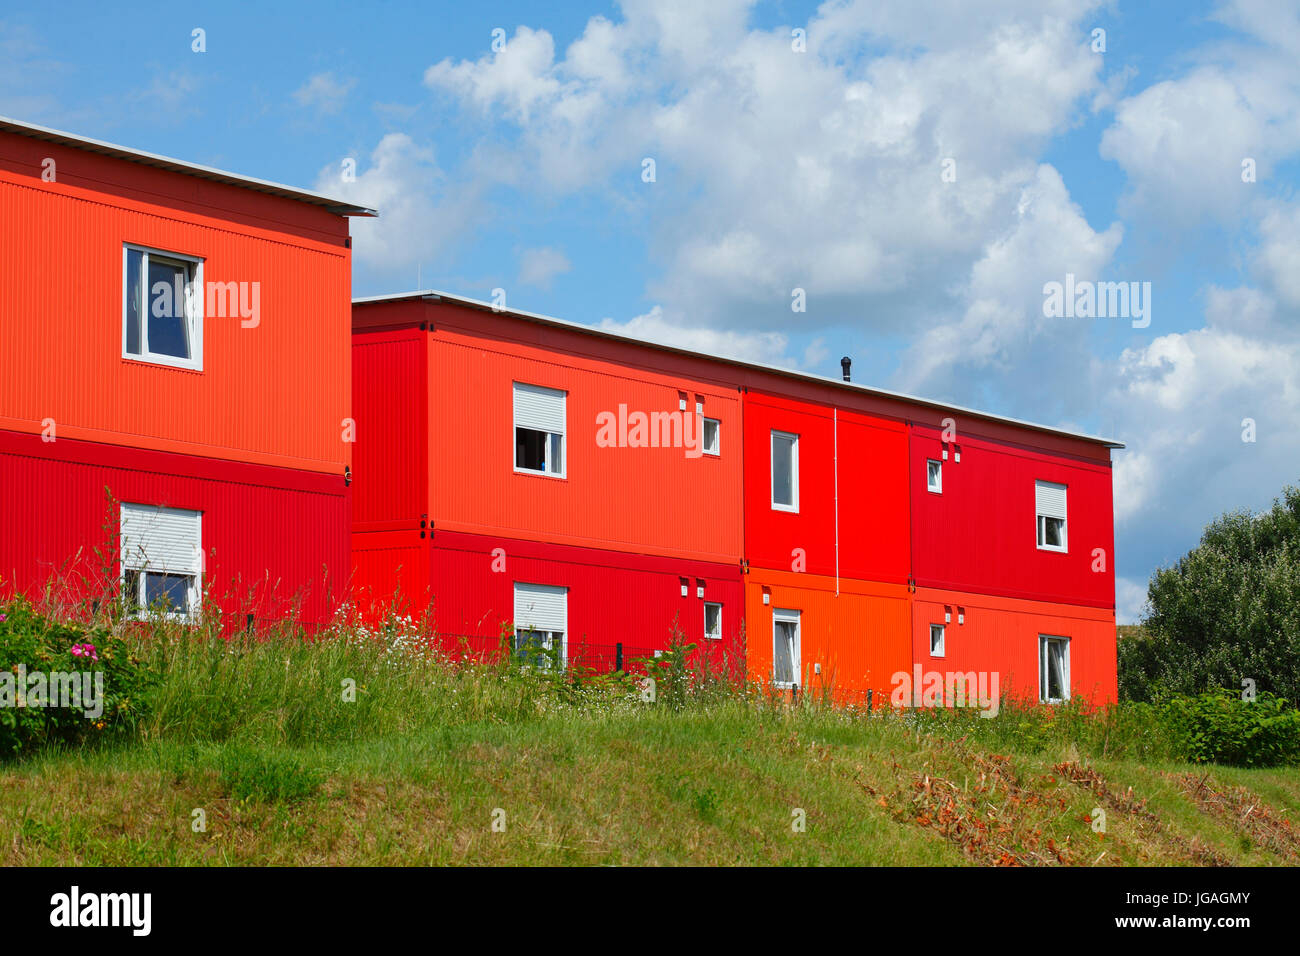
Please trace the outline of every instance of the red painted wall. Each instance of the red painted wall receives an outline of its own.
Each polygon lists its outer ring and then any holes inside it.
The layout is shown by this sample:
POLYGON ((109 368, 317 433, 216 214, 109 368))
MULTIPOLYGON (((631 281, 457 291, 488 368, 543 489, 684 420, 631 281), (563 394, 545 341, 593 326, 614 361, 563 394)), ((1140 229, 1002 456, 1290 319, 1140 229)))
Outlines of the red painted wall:
POLYGON ((569 660, 579 660, 604 671, 612 666, 615 643, 624 643, 624 663, 667 647, 674 619, 688 641, 693 642, 720 668, 726 659, 739 665, 743 593, 739 567, 677 559, 642 556, 503 538, 438 531, 434 536, 430 556, 434 624, 450 645, 464 644, 475 654, 496 648, 502 622, 512 621, 514 581, 568 587, 569 660), (723 604, 723 638, 716 641, 703 638, 705 601, 723 604), (504 571, 493 571, 494 548, 503 551, 504 571), (688 578, 688 597, 681 596, 680 577, 688 578), (704 582, 704 598, 697 597, 697 584, 704 582))
MULTIPOLYGON (((428 333, 417 328, 358 333, 352 338, 353 414, 357 429, 353 458, 354 532, 411 529, 428 516, 428 333)), ((468 455, 455 460, 455 467, 463 467, 468 455)), ((453 464, 444 460, 439 466, 445 470, 453 464)))
POLYGON ((48 443, 33 435, 0 430, 0 574, 5 592, 40 593, 51 579, 58 579, 61 597, 71 604, 106 596, 116 586, 119 503, 132 502, 203 511, 202 540, 206 561, 205 586, 231 621, 242 627, 248 612, 267 622, 295 612, 310 626, 327 621, 347 585, 349 496, 341 476, 234 463, 64 439, 48 443))
POLYGON ((744 396, 745 466, 744 480, 746 556, 751 566, 792 572, 796 549, 802 549, 808 574, 835 576, 838 520, 838 569, 840 577, 891 583, 906 583, 908 572, 907 484, 906 467, 907 432, 904 423, 818 403, 793 399, 750 389, 744 396), (798 434, 799 506, 798 514, 771 508, 771 431, 798 434), (836 464, 838 459, 838 519, 836 509, 836 464))
POLYGON ((925 671, 949 672, 997 671, 1001 693, 1035 702, 1039 696, 1039 634, 1070 638, 1070 678, 1072 694, 1098 704, 1113 703, 1117 698, 1115 614, 1113 610, 1020 600, 918 587, 913 602, 912 650, 914 662, 925 671), (944 624, 946 611, 952 615, 946 627, 943 658, 930 656, 930 624, 944 624), (964 609, 964 623, 958 622, 964 609))
POLYGON ((942 495, 926 491, 926 459, 943 460, 940 429, 913 425, 910 444, 912 560, 917 585, 1068 604, 1114 609, 1114 594, 1112 474, 1109 464, 1043 452, 1028 446, 990 440, 960 431, 955 444, 960 446, 962 461, 955 462, 955 449, 943 466, 942 495), (1067 484, 1067 554, 1037 549, 1035 495, 1035 480, 1067 484))

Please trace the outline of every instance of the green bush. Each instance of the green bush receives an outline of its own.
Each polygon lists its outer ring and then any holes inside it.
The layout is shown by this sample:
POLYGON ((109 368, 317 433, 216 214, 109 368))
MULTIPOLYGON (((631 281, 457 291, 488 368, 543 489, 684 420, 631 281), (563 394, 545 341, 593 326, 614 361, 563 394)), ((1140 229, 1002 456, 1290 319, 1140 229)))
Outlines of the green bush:
POLYGON ((147 709, 150 688, 157 678, 136 656, 127 641, 102 628, 91 628, 50 620, 36 613, 27 603, 0 604, 0 759, 11 758, 36 748, 51 745, 75 746, 91 743, 133 727, 147 709), (76 675, 76 683, 55 679, 53 675, 76 675))
POLYGON ((1222 689, 1194 696, 1178 695, 1161 704, 1162 718, 1180 743, 1186 757, 1193 762, 1258 767, 1300 763, 1300 711, 1291 706, 1287 700, 1267 692, 1260 692, 1254 700, 1243 700, 1240 693, 1222 689))

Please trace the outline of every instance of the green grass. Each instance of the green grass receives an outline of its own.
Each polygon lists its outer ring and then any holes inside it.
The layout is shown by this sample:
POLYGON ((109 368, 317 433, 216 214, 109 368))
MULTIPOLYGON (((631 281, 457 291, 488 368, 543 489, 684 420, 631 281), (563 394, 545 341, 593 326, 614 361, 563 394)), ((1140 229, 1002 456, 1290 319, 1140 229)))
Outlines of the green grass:
POLYGON ((991 721, 963 714, 864 714, 807 701, 795 704, 716 685, 684 698, 663 692, 658 704, 641 703, 628 681, 599 680, 577 685, 557 674, 504 666, 463 666, 426 650, 422 635, 397 625, 378 635, 351 630, 312 643, 287 637, 227 642, 161 625, 140 636, 140 652, 159 675, 146 717, 128 731, 77 752, 42 752, 0 767, 0 862, 9 865, 373 864, 564 865, 760 864, 923 865, 997 864, 1054 865, 1298 865, 1300 844, 1288 819, 1300 801, 1300 773, 1196 767, 1167 760, 1165 744, 1139 710, 1117 709, 1109 717, 1008 707, 991 721), (1091 829, 1096 808, 1106 811, 1106 833, 1091 829), (348 681, 355 681, 355 701, 344 699, 348 681))

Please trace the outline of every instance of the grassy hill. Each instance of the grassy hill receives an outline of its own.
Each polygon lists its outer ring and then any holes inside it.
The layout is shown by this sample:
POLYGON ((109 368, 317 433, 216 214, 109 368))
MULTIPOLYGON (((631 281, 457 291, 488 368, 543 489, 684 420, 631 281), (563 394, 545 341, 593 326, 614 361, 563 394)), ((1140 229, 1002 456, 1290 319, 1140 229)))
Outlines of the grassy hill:
POLYGON ((1186 765, 1167 759, 1167 743, 1136 713, 1121 708, 1104 715, 1007 707, 993 720, 963 713, 865 713, 715 685, 644 704, 620 681, 573 682, 557 674, 506 666, 460 666, 400 635, 305 641, 219 641, 162 627, 138 639, 137 651, 160 677, 131 727, 100 743, 59 751, 44 749, 0 766, 0 864, 509 864, 1300 865, 1300 833, 1290 820, 1300 802, 1300 775, 1292 769, 1254 770, 1186 765), (338 690, 355 680, 355 702, 338 690))

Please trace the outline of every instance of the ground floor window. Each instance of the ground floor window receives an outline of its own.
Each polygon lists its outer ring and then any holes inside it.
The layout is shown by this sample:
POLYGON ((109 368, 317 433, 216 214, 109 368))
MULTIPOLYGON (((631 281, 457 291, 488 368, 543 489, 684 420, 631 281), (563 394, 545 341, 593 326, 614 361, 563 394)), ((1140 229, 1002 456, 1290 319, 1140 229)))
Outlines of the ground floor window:
POLYGON ((1051 703, 1068 701, 1070 697, 1070 678, 1069 639, 1064 637, 1040 635, 1040 702, 1051 703))
POLYGON ((140 617, 156 614, 176 619, 194 620, 198 613, 201 599, 202 553, 202 512, 131 503, 122 503, 120 512, 121 580, 122 599, 129 614, 140 617))
POLYGON ((791 688, 798 686, 801 669, 800 654, 800 624, 801 614, 800 610, 782 609, 774 609, 773 645, 773 681, 776 686, 791 688))
POLYGON ((566 665, 567 651, 565 636, 567 632, 567 588, 561 586, 514 582, 514 637, 513 648, 516 658, 536 666, 566 665))

